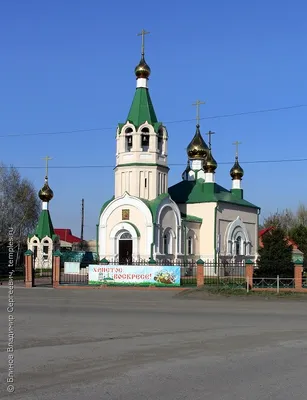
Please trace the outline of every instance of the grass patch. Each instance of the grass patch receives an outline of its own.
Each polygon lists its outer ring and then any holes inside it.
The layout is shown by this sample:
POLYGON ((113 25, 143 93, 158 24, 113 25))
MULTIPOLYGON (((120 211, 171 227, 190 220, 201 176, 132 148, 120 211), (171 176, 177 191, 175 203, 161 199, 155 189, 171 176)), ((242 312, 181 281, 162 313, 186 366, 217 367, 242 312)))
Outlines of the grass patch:
POLYGON ((250 299, 254 298, 263 299, 300 299, 307 300, 307 293, 303 293, 288 291, 284 292, 258 291, 251 291, 247 292, 246 289, 240 288, 231 287, 223 286, 219 287, 215 286, 204 286, 206 287, 198 288, 188 289, 181 292, 176 296, 180 296, 191 298, 217 298, 228 297, 250 299))

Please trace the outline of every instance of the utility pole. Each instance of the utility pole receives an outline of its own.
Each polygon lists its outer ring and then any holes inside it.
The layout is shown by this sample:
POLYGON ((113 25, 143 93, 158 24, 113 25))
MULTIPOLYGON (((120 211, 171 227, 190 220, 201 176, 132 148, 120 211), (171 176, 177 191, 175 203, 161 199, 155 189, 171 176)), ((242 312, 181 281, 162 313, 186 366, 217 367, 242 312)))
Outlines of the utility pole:
POLYGON ((82 199, 81 214, 81 244, 83 248, 83 241, 84 225, 84 199, 82 199))

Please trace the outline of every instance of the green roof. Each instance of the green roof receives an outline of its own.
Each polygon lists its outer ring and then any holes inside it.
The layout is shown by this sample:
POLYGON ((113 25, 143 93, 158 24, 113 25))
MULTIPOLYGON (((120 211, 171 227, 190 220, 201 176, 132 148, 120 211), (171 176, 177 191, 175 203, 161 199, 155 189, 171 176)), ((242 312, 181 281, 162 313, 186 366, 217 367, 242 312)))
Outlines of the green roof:
POLYGON ((145 203, 150 210, 152 214, 153 218, 153 222, 156 222, 157 215, 157 211, 160 204, 165 198, 169 197, 169 194, 167 193, 162 193, 156 198, 152 200, 140 199, 141 200, 145 203))
POLYGON ((110 202, 111 203, 115 198, 115 196, 112 196, 112 198, 108 200, 102 205, 99 216, 100 217, 103 212, 110 202))
POLYGON ((181 218, 186 221, 189 222, 193 222, 202 223, 202 218, 201 218, 194 216, 191 215, 187 215, 183 213, 181 213, 181 218))
POLYGON ((175 202, 179 204, 194 203, 217 202, 223 202, 249 207, 255 208, 259 209, 259 207, 245 200, 240 198, 235 194, 219 185, 215 183, 206 183, 203 179, 199 179, 195 181, 189 181, 185 180, 178 183, 169 188, 169 193, 171 197, 175 202))
MULTIPOLYGON (((147 121, 149 124, 153 125, 156 132, 162 124, 161 122, 158 122, 157 118, 150 96, 149 92, 147 88, 137 88, 130 109, 127 119, 132 124, 137 128, 141 125, 147 121)), ((124 124, 119 124, 120 129, 124 124)))
POLYGON ((49 210, 42 210, 39 219, 34 235, 41 239, 47 236, 53 239, 56 237, 51 219, 49 212, 49 210))

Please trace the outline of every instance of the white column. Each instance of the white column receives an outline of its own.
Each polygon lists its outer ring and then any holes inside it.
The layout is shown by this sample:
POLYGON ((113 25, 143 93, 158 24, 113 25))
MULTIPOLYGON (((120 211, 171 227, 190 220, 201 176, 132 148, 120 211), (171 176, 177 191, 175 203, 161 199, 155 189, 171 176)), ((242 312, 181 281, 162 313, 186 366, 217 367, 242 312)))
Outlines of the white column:
POLYGON ((137 88, 148 88, 148 82, 146 78, 138 78, 137 81, 137 88))
POLYGON ((196 171, 202 169, 203 161, 201 160, 192 160, 191 163, 191 169, 196 171))
POLYGON ((237 179, 236 179, 232 181, 232 189, 241 189, 241 180, 237 179))
POLYGON ((205 173, 205 182, 208 183, 214 183, 215 181, 214 173, 210 173, 209 172, 205 173))

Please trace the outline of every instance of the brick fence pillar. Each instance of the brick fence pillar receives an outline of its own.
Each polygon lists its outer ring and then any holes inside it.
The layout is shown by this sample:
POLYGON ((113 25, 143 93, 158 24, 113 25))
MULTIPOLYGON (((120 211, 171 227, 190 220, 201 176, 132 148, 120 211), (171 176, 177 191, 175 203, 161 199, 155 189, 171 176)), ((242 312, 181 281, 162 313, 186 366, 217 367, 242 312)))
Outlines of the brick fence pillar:
POLYGON ((204 261, 200 259, 196 262, 196 275, 197 287, 205 286, 204 285, 204 261))
POLYGON ((254 262, 251 260, 247 260, 246 263, 246 282, 249 286, 249 289, 252 289, 253 287, 253 282, 254 266, 254 262))
POLYGON ((33 286, 33 282, 34 278, 33 273, 33 253, 31 250, 27 250, 24 255, 25 265, 25 287, 30 288, 34 287, 33 286))
POLYGON ((53 259, 52 278, 52 282, 53 288, 57 288, 60 284, 60 259, 61 253, 58 249, 53 255, 53 259))
POLYGON ((294 268, 295 290, 296 289, 302 289, 303 277, 303 262, 296 262, 294 268))

